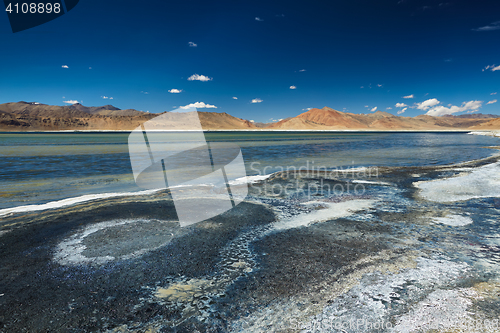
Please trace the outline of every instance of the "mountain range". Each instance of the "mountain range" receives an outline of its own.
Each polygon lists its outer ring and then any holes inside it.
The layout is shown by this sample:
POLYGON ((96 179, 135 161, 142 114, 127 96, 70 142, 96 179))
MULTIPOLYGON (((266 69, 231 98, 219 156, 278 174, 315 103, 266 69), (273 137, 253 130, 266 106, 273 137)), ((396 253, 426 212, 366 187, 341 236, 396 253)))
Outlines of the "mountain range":
MULTIPOLYGON (((368 114, 356 114, 338 111, 328 107, 322 109, 314 108, 295 117, 290 117, 274 123, 255 123, 223 113, 211 112, 198 112, 203 129, 208 130, 473 130, 489 130, 500 129, 500 117, 493 115, 484 115, 480 114, 437 117, 422 115, 415 117, 396 116, 386 112, 379 111, 368 114)), ((76 104, 69 106, 54 106, 38 103, 19 102, 0 104, 0 131, 47 131, 70 130, 132 130, 149 120, 160 115, 131 109, 122 110, 111 105, 106 105, 99 107, 87 107, 80 104, 76 104)), ((180 127, 187 130, 191 125, 187 122, 180 127)), ((171 115, 167 114, 168 120, 171 115)))

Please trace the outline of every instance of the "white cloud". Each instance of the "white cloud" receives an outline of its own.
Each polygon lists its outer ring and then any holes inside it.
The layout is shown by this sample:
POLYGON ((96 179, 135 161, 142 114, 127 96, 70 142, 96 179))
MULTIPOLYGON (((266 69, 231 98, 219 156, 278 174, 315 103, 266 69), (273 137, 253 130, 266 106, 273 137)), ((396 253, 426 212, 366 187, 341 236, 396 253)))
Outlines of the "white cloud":
POLYGON ((264 21, 264 20, 258 17, 255 17, 255 20, 258 21, 264 21))
POLYGON ((404 96, 402 97, 406 99, 410 99, 414 98, 414 96, 412 93, 411 95, 404 96))
POLYGON ((66 65, 62 65, 61 67, 66 69, 70 68, 66 65))
POLYGON ((259 103, 263 102, 263 100, 259 98, 256 98, 252 100, 251 103, 259 103))
POLYGON ((236 100, 239 98, 235 97, 231 97, 236 100))
POLYGON ((194 102, 196 103, 192 103, 185 106, 182 106, 179 108, 183 109, 196 108, 218 108, 214 105, 206 104, 203 102, 194 102))
POLYGON ((494 99, 494 100, 487 102, 486 105, 493 104, 497 102, 497 99, 494 99))
POLYGON ((80 103, 76 100, 69 100, 67 101, 63 101, 64 103, 69 104, 75 104, 80 103))
POLYGON ((489 65, 485 67, 482 71, 488 70, 488 69, 494 72, 495 71, 496 71, 500 70, 500 64, 499 66, 493 65, 489 65))
POLYGON ((313 108, 304 108, 306 109, 301 109, 307 111, 308 111, 312 109, 313 108))
POLYGON ((498 92, 494 92, 489 95, 496 95, 497 93, 498 92))
POLYGON ((249 120, 249 122, 254 123, 256 121, 252 120, 249 120))
POLYGON ((305 69, 301 69, 301 70, 298 71, 300 72, 305 72, 306 70, 305 69))
POLYGON ((363 86, 359 87, 362 89, 365 87, 363 86))
POLYGON ((93 69, 91 68, 93 67, 89 67, 89 70, 93 69))
POLYGON ((475 101, 463 102, 461 106, 455 106, 451 105, 450 107, 445 107, 440 105, 438 106, 434 106, 425 114, 429 115, 434 116, 439 116, 451 114, 459 112, 463 112, 468 111, 466 112, 471 113, 476 111, 481 107, 483 102, 479 101, 475 101))
POLYGON ((171 89, 167 91, 170 93, 180 93, 184 90, 175 89, 171 89))
POLYGON ((189 47, 197 47, 197 43, 196 45, 194 42, 190 42, 188 43, 189 47))
POLYGON ((392 109, 392 107, 388 107, 385 109, 390 110, 392 109))
POLYGON ((374 107, 369 111, 374 112, 377 110, 377 107, 374 107))
POLYGON ((440 104, 440 101, 435 98, 431 99, 429 99, 423 102, 415 104, 417 105, 417 109, 423 110, 425 111, 436 105, 440 104))
POLYGON ((113 97, 101 96, 102 99, 108 99, 113 100, 113 97))
POLYGON ((366 105, 363 107, 367 108, 370 106, 366 105))
POLYGON ((500 21, 497 21, 485 26, 474 29, 471 30, 475 31, 489 31, 500 30, 500 21))
POLYGON ((291 87, 290 85, 290 89, 294 90, 295 88, 296 90, 296 86, 292 85, 291 87))
POLYGON ((206 81, 210 81, 213 79, 209 77, 202 75, 194 74, 188 78, 189 81, 193 81, 196 80, 206 82, 206 81))
POLYGON ((384 85, 380 84, 377 84, 377 87, 382 87, 384 85))
POLYGON ((403 113, 409 108, 404 108, 404 109, 397 111, 397 113, 398 115, 403 113))
POLYGON ((400 108, 409 106, 404 103, 398 103, 394 106, 400 108))
POLYGON ((142 94, 146 94, 146 95, 150 93, 148 92, 141 91, 142 94))

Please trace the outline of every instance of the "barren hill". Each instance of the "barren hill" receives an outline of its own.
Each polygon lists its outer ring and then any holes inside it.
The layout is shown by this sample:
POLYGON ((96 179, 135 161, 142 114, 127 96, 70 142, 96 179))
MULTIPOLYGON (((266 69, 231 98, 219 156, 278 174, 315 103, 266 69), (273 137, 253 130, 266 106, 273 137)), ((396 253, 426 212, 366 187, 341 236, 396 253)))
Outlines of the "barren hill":
POLYGON ((491 118, 473 118, 451 117, 434 117, 425 115, 421 115, 416 117, 406 117, 396 116, 389 113, 380 111, 370 114, 355 114, 342 112, 326 107, 320 109, 314 108, 293 118, 280 121, 269 126, 269 128, 287 130, 321 130, 330 129, 335 130, 339 129, 362 130, 456 130, 462 129, 465 130, 491 121, 491 118))
POLYGON ((500 118, 496 118, 494 119, 490 119, 486 122, 471 127, 471 129, 484 130, 496 130, 500 129, 500 118))
MULTIPOLYGON (((54 106, 36 103, 19 102, 0 104, 0 131, 47 131, 70 130, 133 130, 145 122, 159 115, 130 109, 122 110, 110 105, 99 107, 87 107, 80 104, 75 104, 71 106, 54 106)), ((255 125, 246 120, 234 117, 226 113, 206 112, 199 112, 199 117, 203 128, 208 130, 229 129, 256 129, 255 125)), ((182 129, 188 129, 190 124, 186 123, 182 129)))
MULTIPOLYGON (((476 117, 436 117, 425 115, 420 115, 416 117, 403 117, 380 111, 368 114, 357 114, 341 112, 328 107, 320 109, 314 108, 295 117, 287 118, 273 124, 258 124, 223 113, 211 112, 198 112, 203 129, 208 130, 363 130, 487 130, 500 129, 500 118, 484 118, 491 115, 483 115, 476 117)), ((107 105, 99 107, 87 107, 80 104, 75 104, 71 106, 54 106, 36 103, 19 102, 0 104, 0 131, 46 131, 69 130, 133 130, 145 122, 160 115, 130 109, 122 110, 111 105, 107 105)), ((192 121, 184 120, 180 121, 176 114, 167 112, 164 119, 171 120, 172 126, 181 130, 193 128, 192 121)))

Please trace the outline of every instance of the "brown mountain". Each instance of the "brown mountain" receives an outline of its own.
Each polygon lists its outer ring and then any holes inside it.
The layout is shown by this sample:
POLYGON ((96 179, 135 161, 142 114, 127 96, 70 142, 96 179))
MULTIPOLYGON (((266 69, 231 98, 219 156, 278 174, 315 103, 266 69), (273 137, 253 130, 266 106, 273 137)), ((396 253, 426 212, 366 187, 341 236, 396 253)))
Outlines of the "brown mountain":
POLYGON ((457 130, 461 129, 465 130, 491 121, 491 118, 479 118, 475 119, 456 117, 434 117, 426 115, 422 115, 415 117, 406 117, 396 116, 389 113, 380 111, 370 114, 357 114, 341 112, 327 107, 320 109, 314 108, 293 118, 280 121, 269 126, 270 129, 293 130, 343 130, 347 129, 352 130, 457 130))
POLYGON ((490 119, 486 122, 479 124, 475 126, 471 127, 471 129, 484 130, 499 130, 500 128, 500 118, 496 118, 494 119, 490 119))
MULTIPOLYGON (((256 124, 246 120, 234 117, 226 113, 206 112, 198 112, 202 127, 207 130, 311 130, 470 130, 491 130, 500 129, 500 118, 438 117, 423 115, 415 117, 403 117, 380 111, 368 114, 357 114, 342 112, 327 107, 320 109, 314 108, 295 117, 284 119, 276 123, 266 124, 256 124)), ((80 104, 75 104, 71 106, 54 106, 36 103, 19 102, 0 104, 0 131, 43 131, 66 130, 132 130, 149 120, 160 115, 131 109, 121 110, 111 105, 107 105, 99 107, 87 107, 80 104)), ((173 128, 184 129, 192 129, 192 122, 187 118, 177 117, 175 113, 167 113, 165 119, 169 119, 173 128)))
POLYGON ((145 114, 148 112, 139 111, 131 109, 122 110, 111 105, 107 105, 99 107, 87 107, 77 103, 69 106, 69 108, 78 110, 83 111, 87 113, 94 114, 110 116, 140 116, 145 114))
MULTIPOLYGON (((19 102, 0 104, 0 131, 46 131, 69 130, 132 130, 149 120, 160 115, 130 109, 122 110, 110 105, 99 107, 87 107, 80 104, 75 104, 71 106, 54 106, 36 103, 19 102)), ((246 120, 234 117, 226 113, 206 112, 199 112, 199 117, 203 128, 208 130, 229 129, 256 129, 255 125, 246 120)), ((182 129, 190 129, 190 123, 182 124, 182 129)))

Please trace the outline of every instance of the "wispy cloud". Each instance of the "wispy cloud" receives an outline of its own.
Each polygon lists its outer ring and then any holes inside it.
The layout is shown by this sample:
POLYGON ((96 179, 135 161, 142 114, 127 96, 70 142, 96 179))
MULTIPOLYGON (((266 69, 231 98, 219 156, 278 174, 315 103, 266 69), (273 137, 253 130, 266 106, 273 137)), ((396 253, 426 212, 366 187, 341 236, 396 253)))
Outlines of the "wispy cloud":
POLYGON ((217 108, 217 106, 204 103, 205 102, 194 102, 196 103, 192 103, 185 106, 181 106, 180 108, 182 109, 197 108, 217 108))
POLYGON ((255 20, 258 21, 265 21, 259 17, 255 17, 255 20))
POLYGON ((150 93, 148 92, 143 91, 139 92, 142 94, 146 94, 146 95, 150 93))
POLYGON ((290 89, 294 90, 295 88, 296 90, 296 86, 292 85, 291 87, 290 85, 290 89))
POLYGON ((497 71, 500 70, 500 64, 499 66, 493 65, 489 65, 485 67, 482 71, 489 70, 493 71, 497 71))
POLYGON ((398 111, 397 112, 398 116, 400 114, 402 114, 409 108, 406 108, 402 109, 398 111))
POLYGON ((307 111, 308 111, 312 109, 313 108, 304 108, 306 109, 301 109, 307 111))
POLYGON ((376 106, 374 107, 369 111, 373 112, 377 111, 377 107, 376 106))
POLYGON ((235 97, 231 97, 236 100, 239 98, 235 97))
POLYGON ((473 29, 471 30, 476 31, 489 31, 500 30, 500 21, 496 21, 488 25, 481 27, 473 29))
POLYGON ((171 89, 167 91, 170 93, 173 93, 178 94, 176 93, 180 93, 184 90, 175 89, 171 89))
POLYGON ((256 99, 252 99, 251 103, 259 103, 263 102, 263 100, 259 98, 254 98, 256 99))
POLYGON ((412 94, 410 95, 404 96, 401 98, 408 99, 413 99, 414 97, 414 95, 412 94))
MULTIPOLYGON (((482 101, 476 101, 463 102, 461 106, 448 105, 449 107, 434 104, 433 106, 429 108, 426 114, 433 116, 440 116, 447 115, 459 112, 465 112, 472 113, 476 111, 482 107, 482 101)), ((438 100, 438 104, 440 103, 438 100)))
POLYGON ((76 100, 69 100, 67 101, 63 101, 64 103, 69 104, 75 104, 80 103, 76 100))
POLYGON ((70 67, 66 65, 62 65, 61 67, 67 69, 70 67))
POLYGON ((113 97, 103 96, 100 97, 103 99, 108 99, 113 100, 113 97))
POLYGON ((423 110, 426 111, 432 107, 436 105, 440 104, 440 101, 435 98, 431 99, 429 99, 423 102, 419 103, 416 104, 417 109, 423 110))
POLYGON ((306 70, 307 69, 303 69, 299 70, 299 72, 305 72, 306 70))
POLYGON ((187 79, 190 81, 196 81, 194 80, 206 82, 207 81, 211 81, 212 79, 212 78, 202 75, 194 74, 187 79))
POLYGON ((382 87, 384 85, 380 84, 377 84, 377 87, 382 87))
POLYGON ((497 99, 494 99, 494 100, 487 102, 486 105, 493 104, 497 102, 497 99))
POLYGON ((188 42, 189 47, 197 47, 197 44, 193 42, 188 42))
POLYGON ((391 107, 387 107, 386 110, 391 110, 393 108, 391 107))
POLYGON ((362 89, 365 87, 363 86, 359 87, 362 89))
POLYGON ((395 107, 400 108, 406 107, 409 106, 404 103, 397 103, 395 106, 395 107))
POLYGON ((496 95, 497 93, 498 92, 494 92, 489 95, 496 95))

